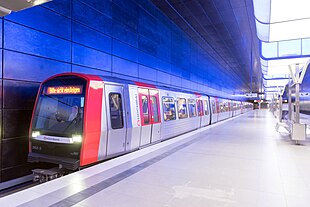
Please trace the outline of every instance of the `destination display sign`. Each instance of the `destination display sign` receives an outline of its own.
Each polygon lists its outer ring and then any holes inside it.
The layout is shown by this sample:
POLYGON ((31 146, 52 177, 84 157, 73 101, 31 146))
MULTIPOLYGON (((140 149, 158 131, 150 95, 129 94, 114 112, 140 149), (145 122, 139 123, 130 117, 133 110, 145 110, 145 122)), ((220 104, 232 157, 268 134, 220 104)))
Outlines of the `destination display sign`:
POLYGON ((45 93, 45 94, 50 95, 57 95, 74 94, 82 94, 83 90, 83 86, 79 85, 75 86, 50 86, 46 88, 45 93))

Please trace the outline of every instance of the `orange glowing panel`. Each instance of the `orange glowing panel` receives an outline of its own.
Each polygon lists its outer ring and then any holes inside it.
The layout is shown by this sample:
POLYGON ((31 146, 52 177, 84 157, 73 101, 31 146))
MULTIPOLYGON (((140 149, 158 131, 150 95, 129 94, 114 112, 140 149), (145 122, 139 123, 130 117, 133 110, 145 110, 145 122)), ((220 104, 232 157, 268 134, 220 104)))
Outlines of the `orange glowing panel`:
POLYGON ((77 85, 79 86, 51 86, 46 88, 45 93, 45 94, 50 95, 55 95, 72 94, 82 94, 83 86, 77 85))

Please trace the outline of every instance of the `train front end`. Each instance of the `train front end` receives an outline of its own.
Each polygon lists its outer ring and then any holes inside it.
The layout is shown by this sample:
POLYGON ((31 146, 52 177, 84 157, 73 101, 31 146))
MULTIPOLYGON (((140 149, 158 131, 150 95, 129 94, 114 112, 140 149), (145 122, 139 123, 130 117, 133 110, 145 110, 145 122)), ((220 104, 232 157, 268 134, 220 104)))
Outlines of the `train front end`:
POLYGON ((96 77, 90 76, 84 76, 68 74, 63 74, 51 78, 41 84, 33 113, 29 134, 29 147, 28 162, 41 162, 57 164, 65 169, 74 170, 78 169, 81 165, 89 164, 97 160, 97 156, 90 153, 86 153, 82 150, 95 150, 88 147, 96 148, 94 141, 100 132, 100 128, 96 127, 100 121, 100 116, 97 112, 97 119, 95 114, 96 110, 101 110, 101 102, 97 103, 92 103, 86 99, 92 96, 102 96, 102 87, 97 88, 91 87, 91 82, 101 82, 96 77), (86 121, 95 121, 94 125, 90 126, 86 121), (94 111, 88 110, 92 107, 94 111))

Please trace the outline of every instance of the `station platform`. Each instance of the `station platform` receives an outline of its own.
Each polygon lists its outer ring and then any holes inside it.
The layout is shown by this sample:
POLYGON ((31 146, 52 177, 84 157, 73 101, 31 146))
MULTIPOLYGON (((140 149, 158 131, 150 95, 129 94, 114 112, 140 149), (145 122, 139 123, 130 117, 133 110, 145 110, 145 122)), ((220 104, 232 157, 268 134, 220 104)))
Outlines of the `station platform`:
POLYGON ((98 206, 121 207, 189 207, 214 207, 310 207, 310 149, 307 142, 302 145, 294 145, 285 134, 277 133, 275 129, 276 120, 268 110, 255 110, 239 116, 183 135, 166 141, 108 161, 63 177, 10 195, 0 199, 0 206, 74 206, 79 207, 98 206))

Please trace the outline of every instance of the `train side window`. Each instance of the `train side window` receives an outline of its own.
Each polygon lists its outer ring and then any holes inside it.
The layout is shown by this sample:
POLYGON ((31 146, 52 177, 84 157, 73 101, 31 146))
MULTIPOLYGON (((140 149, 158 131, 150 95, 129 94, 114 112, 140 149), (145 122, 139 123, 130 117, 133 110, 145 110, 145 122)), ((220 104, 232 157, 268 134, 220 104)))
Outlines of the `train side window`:
POLYGON ((217 113, 216 110, 215 101, 212 101, 212 110, 213 114, 217 113))
POLYGON ((146 95, 142 95, 141 97, 142 103, 142 109, 144 124, 150 124, 149 114, 148 103, 148 97, 146 95))
POLYGON ((194 99, 188 99, 189 116, 189 117, 193 117, 197 116, 196 108, 196 104, 194 99))
POLYGON ((110 113, 111 125, 112 129, 119 129, 124 127, 123 115, 122 102, 121 94, 117 93, 110 93, 109 96, 110 113))
POLYGON ((178 115, 179 119, 188 118, 188 116, 186 104, 186 99, 184 98, 180 98, 180 100, 179 98, 177 102, 178 110, 178 115))
POLYGON ((224 112, 225 106, 221 101, 220 104, 220 113, 224 112))
POLYGON ((204 111, 205 115, 209 115, 208 103, 207 100, 204 100, 204 111))
POLYGON ((176 118, 176 112, 174 100, 172 97, 163 97, 162 100, 163 106, 163 110, 164 120, 166 121, 175 120, 176 118))
POLYGON ((157 101, 157 97, 155 96, 151 96, 151 100, 153 113, 153 119, 154 123, 158 123, 159 121, 158 108, 157 101))

